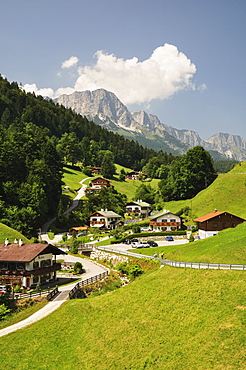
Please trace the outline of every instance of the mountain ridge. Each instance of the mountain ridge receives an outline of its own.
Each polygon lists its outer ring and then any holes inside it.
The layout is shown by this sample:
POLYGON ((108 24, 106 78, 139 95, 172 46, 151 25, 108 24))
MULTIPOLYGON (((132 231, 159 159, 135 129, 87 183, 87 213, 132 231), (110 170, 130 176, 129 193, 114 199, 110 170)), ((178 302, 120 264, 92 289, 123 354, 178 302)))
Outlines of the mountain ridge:
POLYGON ((128 138, 136 140, 142 145, 147 146, 153 149, 168 151, 174 154, 183 154, 189 149, 199 145, 203 146, 206 150, 219 153, 226 158, 241 161, 246 160, 246 140, 238 135, 234 135, 226 133, 217 133, 206 140, 201 139, 198 132, 186 129, 180 130, 161 122, 157 116, 143 111, 136 111, 130 112, 126 106, 120 101, 114 93, 103 89, 98 89, 93 91, 77 91, 69 95, 64 94, 53 100, 57 103, 74 110, 75 112, 85 116, 96 123, 112 131, 114 131, 128 138))

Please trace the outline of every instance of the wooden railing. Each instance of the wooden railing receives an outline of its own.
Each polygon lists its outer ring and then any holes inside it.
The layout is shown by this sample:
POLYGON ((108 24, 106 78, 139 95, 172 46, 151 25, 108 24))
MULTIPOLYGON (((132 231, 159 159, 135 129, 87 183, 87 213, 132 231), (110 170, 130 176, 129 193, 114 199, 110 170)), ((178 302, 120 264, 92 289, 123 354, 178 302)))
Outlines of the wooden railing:
POLYGON ((108 271, 106 271, 102 273, 89 278, 81 281, 77 283, 74 287, 69 293, 69 299, 74 299, 78 297, 81 293, 81 288, 85 286, 89 285, 108 276, 108 271))

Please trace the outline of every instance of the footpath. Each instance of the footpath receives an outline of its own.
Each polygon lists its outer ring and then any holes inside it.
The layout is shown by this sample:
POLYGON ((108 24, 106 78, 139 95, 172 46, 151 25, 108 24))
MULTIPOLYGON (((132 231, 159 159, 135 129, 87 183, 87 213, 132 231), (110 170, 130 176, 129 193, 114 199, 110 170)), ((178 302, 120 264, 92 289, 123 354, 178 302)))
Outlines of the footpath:
MULTIPOLYGON (((15 324, 0 330, 0 337, 4 336, 11 333, 30 325, 44 318, 59 308, 63 303, 69 299, 69 293, 78 282, 77 281, 68 285, 59 287, 59 293, 52 301, 48 303, 41 309, 26 319, 19 322, 15 324)), ((82 275, 81 281, 91 278, 106 271, 106 268, 102 267, 101 265, 97 265, 86 259, 82 259, 83 266, 87 272, 82 275)), ((81 258, 76 257, 72 256, 65 256, 72 262, 77 261, 81 262, 81 258)), ((64 256, 61 257, 64 259, 64 256)))

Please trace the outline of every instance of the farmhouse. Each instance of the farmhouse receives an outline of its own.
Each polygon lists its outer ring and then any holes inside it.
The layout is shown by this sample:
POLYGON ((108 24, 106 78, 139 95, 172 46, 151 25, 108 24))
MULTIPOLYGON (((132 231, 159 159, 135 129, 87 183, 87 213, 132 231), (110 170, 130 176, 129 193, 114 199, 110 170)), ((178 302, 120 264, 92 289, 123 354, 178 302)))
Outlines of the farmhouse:
POLYGON ((90 227, 95 227, 109 229, 114 229, 118 226, 120 225, 120 221, 121 217, 120 215, 112 211, 105 210, 101 209, 103 210, 92 213, 90 216, 88 216, 90 224, 90 227))
POLYGON ((148 175, 141 172, 136 171, 132 171, 128 173, 127 172, 126 177, 127 179, 136 180, 138 180, 141 175, 144 178, 148 177, 148 175))
POLYGON ((95 174, 101 174, 101 167, 90 167, 91 171, 95 174))
POLYGON ((141 200, 137 201, 132 201, 127 203, 126 206, 126 212, 129 216, 130 215, 132 214, 137 215, 142 218, 146 218, 149 214, 151 210, 151 205, 148 203, 141 200))
POLYGON ((150 217, 150 222, 149 226, 155 231, 176 231, 181 228, 181 218, 178 216, 172 213, 168 210, 164 210, 160 212, 159 212, 154 215, 150 217))
POLYGON ((88 226, 83 226, 79 227, 73 227, 69 229, 69 233, 71 236, 74 232, 76 234, 81 233, 85 233, 85 235, 88 231, 88 226))
POLYGON ((236 216, 228 212, 214 210, 214 211, 210 213, 200 217, 193 220, 194 221, 198 222, 198 235, 200 239, 203 239, 215 235, 220 231, 227 228, 232 228, 237 226, 245 221, 243 218, 236 216))
POLYGON ((110 182, 102 177, 98 177, 98 178, 91 180, 89 189, 88 187, 87 190, 87 192, 93 193, 91 192, 99 191, 104 187, 113 187, 110 184, 110 182))
POLYGON ((5 243, 0 243, 0 279, 3 284, 16 285, 24 286, 28 288, 34 285, 49 282, 56 280, 56 271, 61 269, 61 264, 56 262, 56 255, 65 254, 66 253, 50 244, 34 243, 24 243, 20 240, 10 244, 6 238, 5 243))

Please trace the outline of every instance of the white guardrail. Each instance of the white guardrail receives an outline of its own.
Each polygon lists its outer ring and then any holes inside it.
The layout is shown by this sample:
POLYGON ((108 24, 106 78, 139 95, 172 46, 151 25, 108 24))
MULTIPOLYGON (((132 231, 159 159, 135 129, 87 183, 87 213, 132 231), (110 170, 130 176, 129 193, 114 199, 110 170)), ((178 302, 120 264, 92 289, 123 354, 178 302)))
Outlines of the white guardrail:
POLYGON ((129 256, 140 258, 143 258, 159 260, 163 265, 168 265, 173 267, 184 268, 205 269, 214 269, 221 270, 219 269, 238 270, 246 270, 246 265, 229 264, 217 263, 208 263, 188 262, 184 262, 174 261, 158 258, 151 256, 140 254, 129 252, 116 250, 111 248, 105 247, 97 247, 97 249, 124 255, 129 256))

